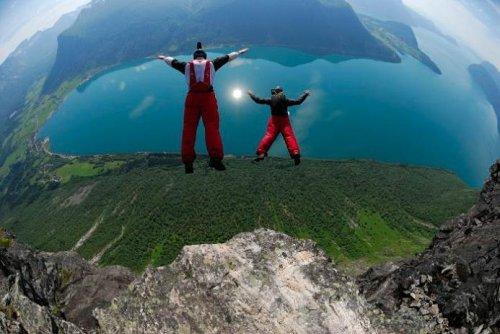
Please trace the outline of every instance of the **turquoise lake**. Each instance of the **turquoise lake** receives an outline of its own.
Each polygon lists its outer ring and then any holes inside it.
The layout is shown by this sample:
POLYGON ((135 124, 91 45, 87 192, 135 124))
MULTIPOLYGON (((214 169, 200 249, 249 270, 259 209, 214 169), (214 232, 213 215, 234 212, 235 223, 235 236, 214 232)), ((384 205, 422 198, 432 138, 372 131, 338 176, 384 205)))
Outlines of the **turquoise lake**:
MULTIPOLYGON (((221 114, 221 128, 226 154, 241 155, 252 155, 264 131, 269 113, 266 107, 255 104, 245 94, 241 100, 233 98, 232 91, 238 88, 245 92, 250 89, 260 96, 268 95, 272 86, 282 85, 289 97, 296 97, 302 90, 311 89, 312 95, 303 105, 291 109, 291 118, 304 156, 318 158, 365 158, 398 163, 438 167, 454 171, 471 186, 479 186, 487 176, 488 167, 500 154, 500 144, 494 112, 482 93, 473 83, 466 69, 467 59, 450 56, 453 45, 446 45, 450 50, 433 47, 432 38, 429 34, 421 45, 443 71, 443 75, 437 75, 411 57, 405 56, 399 65, 363 59, 348 59, 337 57, 318 58, 295 51, 278 48, 256 48, 251 50, 247 57, 238 59, 222 68, 217 74, 215 86, 221 114)), ((59 153, 81 155, 102 153, 151 152, 179 152, 183 105, 186 91, 185 78, 179 73, 158 60, 141 60, 116 67, 98 75, 73 91, 43 127, 38 136, 50 138, 51 150, 59 153)), ((280 138, 273 146, 270 154, 286 156, 284 144, 280 138)), ((206 153, 201 122, 196 146, 199 153, 206 153)), ((210 53, 211 58, 221 53, 210 53)))

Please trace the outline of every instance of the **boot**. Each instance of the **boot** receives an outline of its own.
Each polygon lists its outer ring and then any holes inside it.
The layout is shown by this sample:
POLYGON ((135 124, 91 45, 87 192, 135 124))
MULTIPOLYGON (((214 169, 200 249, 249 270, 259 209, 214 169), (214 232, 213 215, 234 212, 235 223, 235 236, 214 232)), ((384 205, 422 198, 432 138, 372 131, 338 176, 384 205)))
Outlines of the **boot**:
POLYGON ((218 171, 225 171, 226 169, 225 165, 223 164, 221 159, 217 159, 211 158, 209 162, 209 167, 212 168, 213 168, 218 171))
POLYGON ((259 154, 253 161, 253 162, 258 163, 264 160, 267 155, 268 154, 259 154))
POLYGON ((191 163, 186 163, 185 166, 185 173, 188 174, 193 174, 194 172, 193 164, 191 163))
POLYGON ((300 165, 301 161, 300 155, 296 155, 292 157, 294 161, 294 165, 296 166, 300 165))

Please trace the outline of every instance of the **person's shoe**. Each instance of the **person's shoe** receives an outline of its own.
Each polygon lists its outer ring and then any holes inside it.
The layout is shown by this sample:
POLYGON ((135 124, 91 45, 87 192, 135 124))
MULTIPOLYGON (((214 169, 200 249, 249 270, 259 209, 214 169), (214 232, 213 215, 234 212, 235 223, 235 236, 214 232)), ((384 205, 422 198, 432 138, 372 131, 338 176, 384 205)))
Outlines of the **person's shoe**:
POLYGON ((253 162, 256 163, 262 162, 264 159, 265 158, 258 157, 254 159, 253 162))
POLYGON ((295 167, 296 166, 300 165, 301 161, 300 155, 297 155, 293 157, 294 163, 295 167))
POLYGON ((189 163, 185 164, 185 173, 188 174, 193 174, 194 172, 193 164, 192 163, 189 163))
POLYGON ((218 171, 225 171, 226 169, 225 165, 224 165, 220 159, 210 159, 209 163, 209 167, 212 168, 213 168, 218 171))
POLYGON ((267 154, 261 154, 257 156, 253 161, 254 163, 258 163, 264 160, 267 154))

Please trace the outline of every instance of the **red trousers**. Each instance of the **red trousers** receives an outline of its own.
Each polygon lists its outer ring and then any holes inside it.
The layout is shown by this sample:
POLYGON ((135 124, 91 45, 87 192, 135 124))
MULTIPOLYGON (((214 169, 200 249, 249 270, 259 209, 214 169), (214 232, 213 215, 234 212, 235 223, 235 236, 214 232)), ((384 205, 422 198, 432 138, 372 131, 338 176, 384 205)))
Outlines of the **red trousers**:
POLYGON ((186 98, 185 104, 183 128, 182 139, 182 160, 185 164, 193 162, 196 157, 195 148, 196 135, 198 124, 201 116, 205 127, 205 140, 209 156, 214 159, 223 159, 223 147, 221 137, 219 130, 219 117, 217 100, 214 92, 189 92, 186 98))
POLYGON ((266 154, 280 132, 284 139, 291 157, 295 156, 300 155, 300 151, 297 140, 294 133, 288 115, 284 116, 271 116, 268 122, 267 130, 258 147, 257 151, 257 155, 266 154))

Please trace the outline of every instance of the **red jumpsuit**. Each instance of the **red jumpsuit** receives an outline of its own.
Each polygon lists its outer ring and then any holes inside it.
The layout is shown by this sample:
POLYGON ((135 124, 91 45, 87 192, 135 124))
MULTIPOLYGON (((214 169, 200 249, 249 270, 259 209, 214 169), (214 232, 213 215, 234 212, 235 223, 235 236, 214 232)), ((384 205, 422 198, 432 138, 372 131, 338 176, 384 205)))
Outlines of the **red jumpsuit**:
POLYGON ((258 155, 266 154, 275 140, 278 134, 282 135, 285 141, 288 150, 291 157, 300 156, 300 151, 298 143, 291 124, 288 115, 284 116, 280 116, 272 115, 269 119, 266 132, 264 136, 261 140, 258 146, 257 151, 258 155))
POLYGON ((205 127, 205 140, 208 154, 212 160, 222 160, 224 156, 222 140, 219 129, 219 117, 217 101, 213 87, 215 72, 224 65, 238 56, 238 53, 234 52, 230 54, 217 58, 212 61, 208 60, 194 60, 187 63, 179 61, 170 57, 165 58, 166 63, 185 75, 189 90, 185 102, 184 116, 181 148, 182 160, 184 164, 192 164, 196 157, 195 148, 196 135, 198 124, 201 117, 205 127))
POLYGON ((222 140, 219 129, 219 117, 217 100, 211 84, 212 66, 211 62, 207 60, 202 81, 197 81, 195 73, 195 66, 192 62, 188 63, 189 71, 189 91, 186 98, 185 104, 183 128, 182 139, 182 159, 185 164, 194 162, 196 156, 194 148, 199 120, 202 118, 205 128, 205 139, 207 150, 210 158, 222 160, 224 156, 222 140))
POLYGON ((306 99, 309 94, 305 93, 296 100, 290 100, 282 93, 272 94, 270 99, 262 99, 250 93, 250 96, 256 103, 269 105, 271 108, 271 116, 268 122, 266 133, 260 142, 257 149, 257 155, 262 155, 266 154, 275 140, 278 134, 282 135, 285 141, 289 153, 292 158, 296 158, 300 157, 300 149, 290 121, 288 113, 288 107, 301 104, 306 99))

